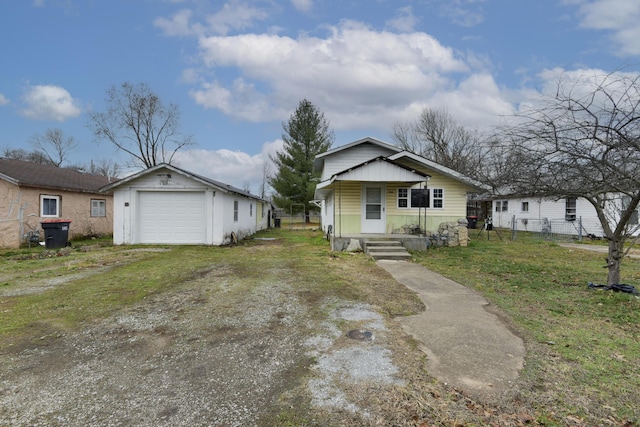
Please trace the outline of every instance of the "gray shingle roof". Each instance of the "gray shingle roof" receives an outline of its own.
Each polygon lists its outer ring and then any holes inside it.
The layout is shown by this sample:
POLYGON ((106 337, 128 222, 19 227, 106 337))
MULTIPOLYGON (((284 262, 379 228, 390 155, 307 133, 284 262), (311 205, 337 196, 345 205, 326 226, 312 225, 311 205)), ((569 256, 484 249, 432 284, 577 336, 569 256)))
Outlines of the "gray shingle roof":
POLYGON ((69 191, 97 193, 100 188, 114 181, 115 180, 104 176, 79 172, 75 170, 57 167, 56 166, 44 165, 12 159, 0 158, 0 178, 18 186, 25 187, 37 187, 69 191))

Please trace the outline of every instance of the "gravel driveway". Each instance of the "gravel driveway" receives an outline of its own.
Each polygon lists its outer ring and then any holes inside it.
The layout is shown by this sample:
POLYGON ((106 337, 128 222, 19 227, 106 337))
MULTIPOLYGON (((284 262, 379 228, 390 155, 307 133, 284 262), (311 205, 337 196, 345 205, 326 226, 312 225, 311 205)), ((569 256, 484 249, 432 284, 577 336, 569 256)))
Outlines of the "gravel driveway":
MULTIPOLYGON (((13 347, 0 353, 0 426, 236 426, 273 425, 290 404, 309 405, 309 413, 337 412, 373 425, 378 423, 374 408, 363 407, 349 392, 363 384, 380 394, 403 383, 392 357, 393 343, 383 317, 370 306, 331 298, 321 302, 327 318, 314 321, 290 283, 265 281, 240 297, 229 291, 238 285, 222 270, 214 269, 175 290, 150 297, 143 302, 83 327, 80 331, 67 334, 54 333, 42 336, 39 343, 13 347), (356 329, 371 332, 364 341, 347 338, 345 332, 356 329)), ((311 418, 309 424, 322 423, 311 418)))

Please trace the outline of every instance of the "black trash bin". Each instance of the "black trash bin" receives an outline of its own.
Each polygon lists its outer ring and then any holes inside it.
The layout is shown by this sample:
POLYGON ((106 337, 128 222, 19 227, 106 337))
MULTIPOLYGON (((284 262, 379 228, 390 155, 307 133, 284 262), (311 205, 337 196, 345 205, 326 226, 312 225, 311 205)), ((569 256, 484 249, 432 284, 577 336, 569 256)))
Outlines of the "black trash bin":
POLYGON ((68 245, 68 236, 70 220, 51 220, 47 221, 41 222, 42 229, 44 230, 44 235, 45 247, 48 249, 62 248, 68 245))
POLYGON ((279 218, 275 218, 274 220, 274 224, 275 228, 280 228, 281 226, 281 219, 279 218))
POLYGON ((472 229, 476 229, 477 227, 477 223, 478 217, 476 216, 467 216, 468 225, 467 228, 472 229))

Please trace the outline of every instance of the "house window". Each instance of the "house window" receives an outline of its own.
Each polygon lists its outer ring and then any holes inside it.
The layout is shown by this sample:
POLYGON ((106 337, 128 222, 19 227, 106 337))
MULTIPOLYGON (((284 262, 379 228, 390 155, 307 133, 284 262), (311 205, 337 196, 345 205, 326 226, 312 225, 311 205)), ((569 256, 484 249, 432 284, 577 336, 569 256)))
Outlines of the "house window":
POLYGON ((238 220, 238 207, 239 205, 237 200, 235 201, 234 202, 234 222, 237 222, 238 220))
POLYGON ((443 190, 444 189, 433 189, 432 192, 433 196, 432 197, 433 204, 433 208, 443 208, 444 201, 443 190))
POLYGON ((42 195, 40 197, 40 217, 60 217, 60 196, 42 195))
POLYGON ((106 217, 106 200, 98 199, 92 199, 91 202, 91 217, 106 217))
POLYGON ((250 203, 250 215, 248 216, 252 217, 253 211, 253 205, 254 204, 250 203))
POLYGON ((407 208, 409 207, 408 190, 407 188, 398 188, 397 199, 397 207, 400 208, 407 208))
POLYGON ((529 212, 529 202, 522 202, 521 209, 522 212, 529 212))
POLYGON ((495 204, 495 212, 508 212, 508 201, 505 200, 501 201, 500 202, 499 200, 494 202, 495 204))
POLYGON ((570 221, 575 221, 576 219, 577 207, 577 200, 575 197, 571 197, 566 199, 565 216, 565 220, 570 221))

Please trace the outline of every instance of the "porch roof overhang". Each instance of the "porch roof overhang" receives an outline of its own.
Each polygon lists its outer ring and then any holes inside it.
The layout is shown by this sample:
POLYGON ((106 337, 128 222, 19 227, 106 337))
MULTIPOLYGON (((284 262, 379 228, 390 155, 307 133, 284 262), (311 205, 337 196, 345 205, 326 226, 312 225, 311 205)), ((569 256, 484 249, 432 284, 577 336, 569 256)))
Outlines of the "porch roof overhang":
POLYGON ((385 157, 378 157, 335 174, 330 178, 316 185, 315 198, 322 199, 331 191, 337 181, 381 182, 399 182, 411 184, 427 181, 431 176, 421 171, 409 168, 385 157))

